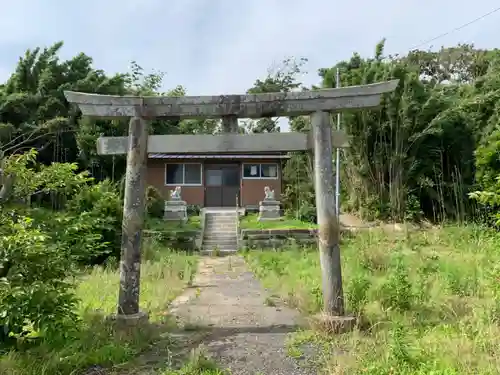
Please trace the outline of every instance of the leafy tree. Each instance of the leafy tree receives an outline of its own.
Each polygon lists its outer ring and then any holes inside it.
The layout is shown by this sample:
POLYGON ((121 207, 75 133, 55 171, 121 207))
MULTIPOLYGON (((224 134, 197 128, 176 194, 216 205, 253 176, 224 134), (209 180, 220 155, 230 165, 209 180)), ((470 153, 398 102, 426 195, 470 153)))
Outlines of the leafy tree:
MULTIPOLYGON (((249 94, 270 93, 277 92, 289 92, 300 88, 302 84, 299 80, 299 76, 304 74, 303 67, 307 63, 307 59, 301 58, 297 60, 293 58, 288 58, 283 60, 281 65, 269 69, 267 75, 264 80, 257 79, 252 87, 246 92, 249 94)), ((272 114, 269 114, 270 117, 261 119, 254 121, 248 121, 246 124, 247 131, 251 133, 279 132, 278 119, 272 119, 272 114)))
POLYGON ((92 69, 92 59, 82 53, 67 61, 60 61, 57 55, 63 44, 59 42, 45 49, 38 48, 26 51, 25 55, 21 57, 15 71, 0 91, 0 147, 7 154, 35 148, 39 151, 39 160, 44 162, 55 161, 76 161, 78 152, 76 145, 75 133, 78 128, 77 124, 78 116, 77 112, 69 106, 64 97, 63 90, 69 90, 121 95, 126 93, 125 80, 125 75, 106 76, 103 71, 92 69))

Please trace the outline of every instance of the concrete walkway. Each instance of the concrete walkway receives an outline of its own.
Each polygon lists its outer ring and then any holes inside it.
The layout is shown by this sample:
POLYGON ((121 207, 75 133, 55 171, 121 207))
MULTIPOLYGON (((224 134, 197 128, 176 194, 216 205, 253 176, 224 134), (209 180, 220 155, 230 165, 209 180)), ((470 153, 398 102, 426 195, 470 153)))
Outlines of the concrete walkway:
POLYGON ((266 293, 254 276, 248 269, 242 256, 235 255, 226 257, 205 257, 200 260, 199 269, 192 288, 175 300, 172 306, 171 313, 176 316, 180 324, 191 330, 208 330, 201 344, 223 369, 229 369, 231 375, 261 374, 272 375, 304 375, 317 373, 305 359, 295 360, 286 355, 285 341, 287 334, 296 330, 303 322, 297 311, 284 307, 274 307, 265 305, 266 293))

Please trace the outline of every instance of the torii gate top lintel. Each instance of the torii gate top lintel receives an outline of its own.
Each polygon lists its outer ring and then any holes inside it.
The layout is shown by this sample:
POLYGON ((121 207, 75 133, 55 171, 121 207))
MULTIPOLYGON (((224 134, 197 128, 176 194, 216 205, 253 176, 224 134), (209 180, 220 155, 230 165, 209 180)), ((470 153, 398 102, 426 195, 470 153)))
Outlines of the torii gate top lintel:
POLYGON ((380 103, 380 99, 382 94, 394 91, 398 84, 399 80, 390 81, 359 86, 350 86, 341 88, 281 93, 271 93, 236 95, 171 97, 167 96, 114 96, 67 91, 63 92, 68 102, 77 104, 85 116, 105 118, 112 117, 173 118, 179 119, 192 118, 218 118, 231 116, 241 118, 251 118, 306 115, 316 111, 337 111, 353 109, 363 109, 377 107, 380 103))

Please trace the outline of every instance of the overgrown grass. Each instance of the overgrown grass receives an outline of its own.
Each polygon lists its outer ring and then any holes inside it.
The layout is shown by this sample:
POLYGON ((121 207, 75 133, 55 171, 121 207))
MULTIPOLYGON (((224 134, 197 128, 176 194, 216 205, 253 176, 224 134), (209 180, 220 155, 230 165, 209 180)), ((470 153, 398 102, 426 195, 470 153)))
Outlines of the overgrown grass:
POLYGON ((189 216, 187 222, 185 223, 181 221, 169 220, 165 220, 157 218, 147 218, 145 225, 145 229, 157 231, 196 231, 201 229, 201 220, 200 216, 189 216))
POLYGON ((240 229, 281 229, 285 230, 294 229, 312 229, 317 228, 316 224, 301 221, 293 218, 285 217, 281 218, 278 220, 258 221, 258 214, 248 214, 240 218, 240 229))
POLYGON ((115 312, 118 295, 119 273, 116 267, 95 267, 80 279, 77 285, 77 296, 81 299, 79 307, 81 322, 66 332, 61 332, 61 337, 47 337, 41 344, 31 348, 23 347, 18 350, 9 352, 0 357, 0 375, 57 375, 76 374, 80 371, 96 365, 106 367, 127 362, 149 346, 163 332, 167 330, 166 308, 169 303, 190 281, 196 269, 196 257, 180 253, 176 253, 159 247, 154 243, 146 243, 144 247, 144 260, 141 271, 141 308, 150 313, 150 320, 152 324, 125 332, 115 329, 105 316, 115 312))
MULTIPOLYGON (((355 332, 331 337, 309 332, 296 335, 290 342, 290 353, 300 352, 300 343, 313 339, 325 347, 325 365, 331 374, 447 374, 500 374, 500 235, 484 228, 472 227, 447 227, 426 232, 411 233, 407 236, 395 234, 390 235, 379 232, 364 232, 344 241, 342 245, 343 276, 347 310, 359 316, 360 326, 355 332)), ((253 269, 267 286, 289 303, 308 313, 320 312, 322 297, 318 254, 316 249, 293 249, 285 252, 248 252, 246 256, 253 269)))
MULTIPOLYGON (((196 257, 180 252, 173 252, 168 249, 160 248, 154 243, 145 242, 143 254, 145 260, 142 265, 141 272, 140 299, 141 309, 150 313, 150 321, 159 322, 165 314, 165 308, 183 289, 190 281, 196 269, 196 257)), ((82 300, 80 305, 82 312, 91 311, 98 311, 108 314, 116 312, 117 294, 119 283, 119 271, 115 268, 95 267, 82 280, 78 285, 77 296, 82 300)))
POLYGON ((184 365, 181 369, 177 370, 167 370, 162 373, 162 375, 232 375, 226 371, 220 369, 218 365, 211 359, 206 356, 206 355, 199 351, 193 351, 189 362, 184 365))

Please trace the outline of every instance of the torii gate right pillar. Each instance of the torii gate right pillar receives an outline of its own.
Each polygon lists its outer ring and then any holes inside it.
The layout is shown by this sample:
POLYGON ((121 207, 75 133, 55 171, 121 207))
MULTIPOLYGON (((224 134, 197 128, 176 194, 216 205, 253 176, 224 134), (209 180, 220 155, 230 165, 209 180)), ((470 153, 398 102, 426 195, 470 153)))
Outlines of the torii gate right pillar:
POLYGON ((314 181, 318 229, 318 240, 322 280, 324 310, 329 312, 336 316, 344 316, 344 303, 342 283, 341 262, 339 242, 339 219, 335 211, 335 193, 333 177, 334 176, 332 158, 333 151, 331 138, 332 130, 329 112, 319 111, 311 114, 311 124, 313 129, 314 151, 314 181))

